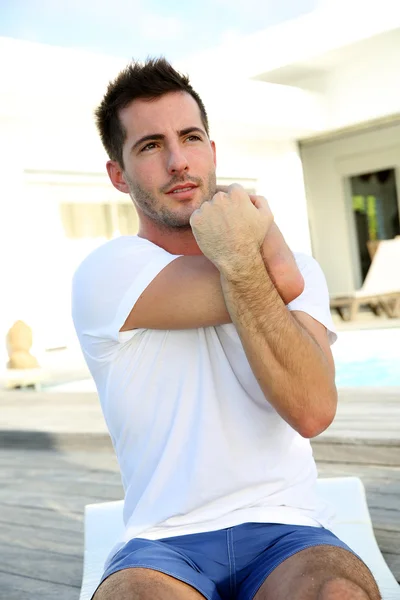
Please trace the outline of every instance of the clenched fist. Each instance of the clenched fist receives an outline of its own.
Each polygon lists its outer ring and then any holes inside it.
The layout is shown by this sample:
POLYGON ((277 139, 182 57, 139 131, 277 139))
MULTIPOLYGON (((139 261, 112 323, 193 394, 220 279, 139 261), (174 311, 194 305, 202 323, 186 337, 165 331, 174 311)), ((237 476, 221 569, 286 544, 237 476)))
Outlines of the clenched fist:
POLYGON ((249 196, 240 185, 235 184, 228 187, 226 192, 220 191, 215 194, 211 201, 204 202, 202 206, 191 215, 190 224, 198 245, 205 256, 222 272, 234 271, 241 268, 258 253, 266 235, 274 219, 267 200, 260 196, 249 196))

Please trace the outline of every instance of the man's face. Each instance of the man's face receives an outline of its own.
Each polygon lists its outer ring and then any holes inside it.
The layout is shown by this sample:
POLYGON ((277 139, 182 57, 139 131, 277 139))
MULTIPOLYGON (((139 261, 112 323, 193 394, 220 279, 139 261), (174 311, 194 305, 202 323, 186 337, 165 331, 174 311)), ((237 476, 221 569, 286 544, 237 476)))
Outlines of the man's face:
POLYGON ((123 177, 129 189, 130 194, 139 211, 164 228, 190 228, 189 221, 191 214, 214 195, 216 190, 215 155, 215 144, 209 140, 201 120, 200 110, 196 102, 189 94, 182 92, 173 92, 154 100, 136 100, 120 112, 120 119, 127 133, 123 149, 124 170, 123 177))

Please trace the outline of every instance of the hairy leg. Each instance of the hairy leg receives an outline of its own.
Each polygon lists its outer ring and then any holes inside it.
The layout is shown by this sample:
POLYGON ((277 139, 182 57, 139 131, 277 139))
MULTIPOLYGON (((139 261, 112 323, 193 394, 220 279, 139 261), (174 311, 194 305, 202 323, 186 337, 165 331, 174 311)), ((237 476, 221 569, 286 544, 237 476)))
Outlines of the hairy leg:
POLYGON ((293 555, 280 564, 267 578, 255 596, 254 600, 304 600, 380 600, 381 598, 378 588, 372 575, 367 567, 355 555, 344 549, 333 546, 322 545, 305 549, 293 555))
POLYGON ((111 575, 100 585, 92 600, 204 600, 204 596, 191 586, 181 581, 163 573, 154 570, 143 568, 126 568, 111 575))

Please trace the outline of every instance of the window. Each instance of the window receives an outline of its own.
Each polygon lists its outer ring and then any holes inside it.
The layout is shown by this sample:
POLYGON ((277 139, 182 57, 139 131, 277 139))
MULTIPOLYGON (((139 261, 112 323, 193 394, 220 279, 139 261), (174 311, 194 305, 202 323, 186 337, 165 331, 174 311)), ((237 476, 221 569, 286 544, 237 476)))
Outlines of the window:
POLYGON ((59 205, 62 224, 66 235, 69 239, 96 238, 103 238, 110 239, 116 235, 136 235, 138 228, 138 221, 136 212, 132 203, 66 203, 64 202, 59 205))

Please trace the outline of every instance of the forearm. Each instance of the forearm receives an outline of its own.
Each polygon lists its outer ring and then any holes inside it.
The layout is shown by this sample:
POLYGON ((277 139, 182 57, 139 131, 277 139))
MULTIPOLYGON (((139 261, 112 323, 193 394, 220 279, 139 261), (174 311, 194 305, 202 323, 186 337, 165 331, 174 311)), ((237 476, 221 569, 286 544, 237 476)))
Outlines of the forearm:
POLYGON ((221 271, 221 283, 227 308, 238 332, 251 367, 265 396, 283 418, 304 437, 314 437, 330 424, 336 405, 336 390, 333 377, 327 360, 320 347, 313 338, 290 314, 279 295, 265 267, 260 253, 255 251, 254 256, 248 258, 241 269, 221 271))
POLYGON ((276 224, 274 222, 263 243, 261 254, 264 265, 275 288, 285 305, 289 304, 303 292, 304 288, 304 281, 293 254, 276 224))
POLYGON ((275 222, 273 222, 264 240, 262 247, 262 256, 264 264, 273 283, 278 293, 281 297, 284 303, 288 304, 300 295, 304 289, 304 281, 296 262, 292 252, 288 246, 281 232, 275 222))

